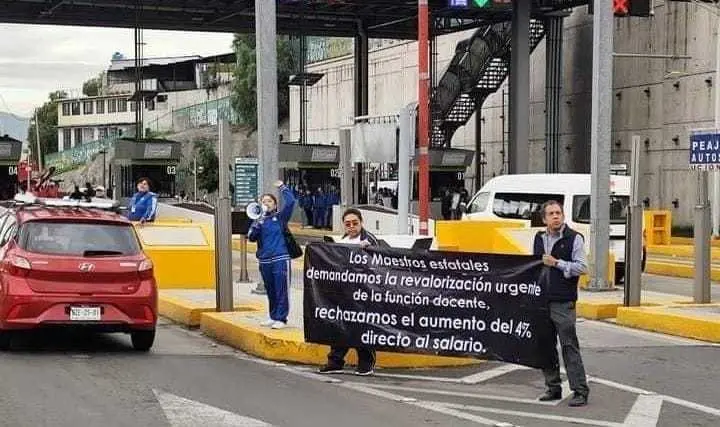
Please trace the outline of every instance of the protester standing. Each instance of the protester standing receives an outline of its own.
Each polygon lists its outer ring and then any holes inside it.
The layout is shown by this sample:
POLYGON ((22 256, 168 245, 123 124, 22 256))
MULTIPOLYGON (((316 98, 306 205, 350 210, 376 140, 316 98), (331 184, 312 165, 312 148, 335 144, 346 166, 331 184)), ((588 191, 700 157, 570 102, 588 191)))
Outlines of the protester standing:
MULTIPOLYGON (((352 244, 364 246, 377 246, 378 242, 377 238, 363 227, 363 221, 361 212, 357 209, 353 208, 348 208, 343 214, 342 220, 344 225, 345 233, 339 243, 352 244)), ((337 373, 342 372, 345 362, 345 357, 349 351, 349 347, 335 346, 331 346, 331 350, 328 355, 328 363, 317 371, 323 374, 337 373)), ((374 349, 369 347, 355 349, 358 355, 358 363, 356 375, 365 376, 372 375, 374 371, 376 359, 376 354, 374 349)))
POLYGON ((256 255, 259 261, 259 267, 263 282, 267 291, 269 307, 269 319, 261 323, 264 326, 269 326, 275 329, 283 329, 287 324, 287 319, 289 312, 289 299, 288 295, 291 277, 291 259, 286 241, 285 234, 295 206, 296 200, 292 190, 284 185, 282 181, 276 181, 275 186, 279 189, 283 203, 282 209, 278 211, 278 202, 276 196, 268 193, 261 196, 260 202, 263 208, 263 215, 252 223, 248 235, 248 241, 257 242, 257 250, 256 255))
POLYGON ((154 221, 157 213, 157 195, 150 191, 150 179, 142 177, 136 181, 137 191, 133 196, 130 202, 128 217, 129 221, 135 221, 143 223, 154 221))
POLYGON ((542 205, 543 222, 547 227, 545 231, 540 231, 536 234, 534 242, 534 254, 542 257, 544 266, 537 282, 544 286, 548 301, 548 312, 554 328, 551 345, 553 365, 543 370, 547 389, 544 395, 540 397, 539 401, 553 401, 562 399, 562 395, 559 358, 556 347, 559 339, 570 387, 574 394, 568 405, 574 407, 587 405, 589 390, 576 331, 576 311, 578 277, 587 271, 583 236, 566 225, 562 206, 558 201, 550 200, 542 205))

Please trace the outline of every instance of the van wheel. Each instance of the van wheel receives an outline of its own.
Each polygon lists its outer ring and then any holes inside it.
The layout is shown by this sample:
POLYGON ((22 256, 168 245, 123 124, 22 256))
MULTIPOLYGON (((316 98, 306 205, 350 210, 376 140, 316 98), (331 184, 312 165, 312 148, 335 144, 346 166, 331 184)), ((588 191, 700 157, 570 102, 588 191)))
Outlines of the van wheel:
POLYGON ((140 351, 145 352, 149 351, 152 347, 154 343, 155 335, 155 329, 150 330, 136 331, 131 333, 131 339, 133 347, 136 351, 140 351))

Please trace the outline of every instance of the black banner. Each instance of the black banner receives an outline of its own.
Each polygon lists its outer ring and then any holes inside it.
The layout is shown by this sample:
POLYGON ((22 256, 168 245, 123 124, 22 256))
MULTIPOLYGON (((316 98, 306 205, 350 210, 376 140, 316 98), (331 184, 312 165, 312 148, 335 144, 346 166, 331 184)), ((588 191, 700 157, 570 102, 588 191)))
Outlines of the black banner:
POLYGON ((304 329, 306 342, 354 347, 370 347, 386 351, 468 356, 499 360, 539 368, 549 366, 554 345, 554 329, 550 321, 543 289, 536 281, 543 268, 542 262, 533 256, 436 252, 413 252, 408 250, 315 243, 307 246, 304 267, 304 329))

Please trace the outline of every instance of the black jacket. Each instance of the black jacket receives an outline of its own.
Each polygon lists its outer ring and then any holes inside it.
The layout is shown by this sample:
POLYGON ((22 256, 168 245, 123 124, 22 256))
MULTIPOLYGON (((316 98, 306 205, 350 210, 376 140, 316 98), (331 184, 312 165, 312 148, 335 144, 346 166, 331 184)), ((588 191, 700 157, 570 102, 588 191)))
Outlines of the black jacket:
MULTIPOLYGON (((554 267, 544 266, 538 279, 538 283, 544 286, 545 291, 549 301, 564 302, 576 301, 578 296, 577 288, 579 277, 574 277, 566 278, 562 270, 554 267)), ((551 249, 550 255, 559 260, 572 261, 572 253, 576 237, 579 233, 573 230, 566 225, 561 238, 555 243, 551 249)), ((540 231, 535 235, 534 246, 534 255, 541 256, 545 254, 545 249, 543 241, 543 236, 548 232, 544 231, 540 231)))

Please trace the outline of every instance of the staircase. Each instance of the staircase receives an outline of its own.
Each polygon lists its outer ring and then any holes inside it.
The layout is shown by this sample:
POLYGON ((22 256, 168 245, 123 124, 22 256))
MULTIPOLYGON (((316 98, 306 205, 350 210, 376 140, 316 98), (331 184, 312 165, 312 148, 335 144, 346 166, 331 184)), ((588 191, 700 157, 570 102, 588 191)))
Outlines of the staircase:
MULTIPOLYGON (((511 49, 511 26, 510 21, 483 25, 471 37, 458 43, 454 56, 432 94, 431 101, 432 120, 431 143, 432 147, 449 147, 452 138, 457 129, 465 125, 478 107, 482 105, 489 95, 497 91, 509 73, 511 49)), ((532 52, 545 35, 542 21, 532 19, 530 26, 530 51, 532 52)))

